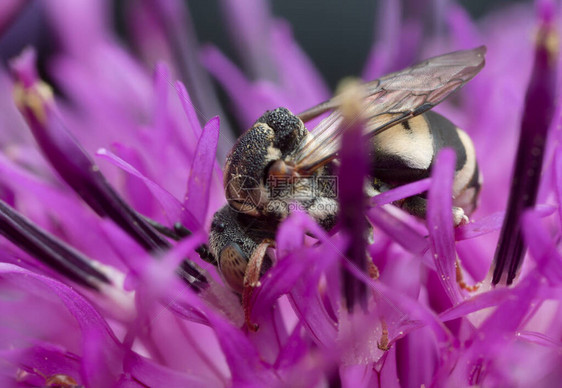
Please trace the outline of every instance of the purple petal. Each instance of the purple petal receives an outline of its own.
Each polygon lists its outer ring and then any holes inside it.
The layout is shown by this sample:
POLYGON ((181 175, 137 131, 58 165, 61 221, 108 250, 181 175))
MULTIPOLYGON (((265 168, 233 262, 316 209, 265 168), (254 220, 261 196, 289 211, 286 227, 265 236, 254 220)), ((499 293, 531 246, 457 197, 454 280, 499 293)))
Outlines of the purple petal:
POLYGON ((458 49, 469 49, 481 45, 482 41, 480 37, 476 26, 471 19, 467 11, 460 6, 454 3, 448 4, 447 24, 451 31, 451 35, 455 41, 455 47, 458 49))
POLYGON ((47 295, 51 295, 61 302, 68 311, 74 318, 80 329, 82 337, 82 349, 84 360, 81 367, 81 378, 87 385, 96 386, 107 386, 116 381, 122 369, 123 352, 118 341, 102 316, 80 295, 70 288, 56 281, 7 264, 0 264, 0 278, 10 281, 11 286, 23 289, 39 298, 47 291, 47 295), (94 338, 96 342, 96 347, 88 346, 94 338))
POLYGON ((274 364, 279 355, 280 350, 287 340, 288 334, 279 309, 279 303, 274 302, 266 313, 261 315, 259 322, 259 330, 256 332, 248 333, 248 336, 259 353, 263 361, 270 365, 274 364))
POLYGON ((558 148, 555 153, 554 158, 554 168, 556 180, 555 186, 557 198, 558 206, 559 217, 562 223, 562 148, 558 148))
POLYGON ((399 186, 390 190, 381 193, 371 198, 371 206, 380 206, 391 203, 395 201, 419 194, 429 189, 431 180, 430 178, 426 178, 418 181, 399 186))
POLYGON ((402 8, 399 2, 388 0, 380 3, 378 11, 379 21, 377 24, 378 30, 376 31, 377 39, 371 50, 364 69, 363 78, 367 80, 372 80, 388 72, 392 67, 392 60, 396 57, 396 53, 400 47, 398 41, 401 31, 401 18, 402 8))
MULTIPOLYGON (((223 317, 203 303, 200 297, 188 289, 177 284, 177 280, 173 275, 173 270, 177 264, 185 255, 188 250, 192 250, 201 241, 191 238, 181 243, 166 256, 158 266, 154 266, 154 261, 145 259, 145 263, 138 268, 139 273, 143 274, 144 284, 143 289, 152 293, 151 299, 156 300, 160 299, 174 303, 183 303, 200 312, 217 334, 217 338, 227 360, 232 376, 233 384, 249 384, 258 382, 267 385, 274 379, 261 360, 255 348, 241 330, 235 327, 223 317)), ((144 294, 145 298, 151 294, 144 294)), ((169 302, 164 303, 169 306, 169 302)))
MULTIPOLYGON (((515 337, 517 329, 520 327, 525 317, 528 313, 529 309, 539 287, 538 278, 534 276, 531 276, 526 278, 514 288, 510 290, 511 296, 498 306, 480 327, 478 331, 474 334, 474 343, 471 348, 464 356, 471 361, 461 365, 466 365, 466 371, 469 373, 483 363, 482 356, 484 354, 493 355, 511 342, 515 337)), ((468 374, 470 384, 478 384, 487 375, 481 376, 468 374)))
POLYGON ((296 313, 302 320, 306 329, 314 342, 320 345, 326 346, 332 344, 337 336, 337 329, 336 324, 326 309, 321 299, 316 293, 312 294, 308 290, 308 286, 301 281, 293 287, 290 296, 290 300, 296 313))
POLYGON ((374 374, 376 373, 372 365, 368 364, 366 365, 361 364, 357 365, 341 365, 340 370, 341 382, 342 386, 357 387, 372 387, 372 380, 374 380, 374 374))
POLYGON ((380 273, 379 280, 389 287, 405 294, 414 299, 421 296, 423 284, 422 280, 426 265, 420 261, 419 256, 410 254, 395 246, 391 245, 387 252, 378 252, 380 255, 374 255, 372 250, 370 251, 374 262, 379 269, 380 273), (386 256, 385 259, 380 258, 382 255, 386 256))
POLYGON ((12 70, 16 79, 20 82, 24 88, 32 88, 39 79, 35 65, 37 60, 36 53, 34 49, 27 47, 20 55, 20 56, 11 62, 12 70))
MULTIPOLYGON (((152 8, 151 1, 138 1, 136 2, 126 3, 126 13, 128 17, 127 22, 128 31, 132 37, 132 44, 137 48, 148 67, 153 68, 158 61, 164 61, 171 64, 173 63, 173 54, 167 38, 164 26, 159 19, 152 8)), ((174 74, 178 70, 174 68, 174 74)))
MULTIPOLYGON (((170 55, 178 75, 188 88, 191 101, 201 112, 201 117, 205 120, 216 115, 223 117, 223 138, 226 144, 232 144, 234 139, 231 137, 232 131, 224 113, 220 105, 209 76, 201 66, 198 43, 196 39, 196 33, 189 12, 189 8, 180 0, 169 0, 165 2, 159 2, 151 0, 144 0, 140 6, 147 11, 149 20, 149 27, 154 28, 164 39, 160 42, 168 46, 166 50, 170 55)), ((146 46, 143 40, 139 40, 138 44, 142 52, 149 57, 154 56, 150 51, 150 45, 146 46)), ((221 155, 229 151, 220 145, 221 155)))
POLYGON ((29 2, 28 0, 5 0, 0 6, 0 36, 7 29, 17 16, 24 8, 29 2))
POLYGON ((281 350, 275 363, 276 369, 285 368, 289 368, 294 365, 295 361, 304 358, 310 349, 310 347, 304 339, 302 335, 301 325, 299 322, 293 330, 293 331, 287 340, 284 347, 281 350))
POLYGON ((384 361, 384 363, 380 373, 380 387, 394 387, 398 388, 404 385, 400 384, 399 377, 397 369, 396 350, 391 348, 388 356, 384 361))
POLYGON ((195 130, 186 131, 181 128, 184 122, 179 120, 185 101, 180 100, 181 96, 177 94, 170 76, 170 72, 167 65, 162 62, 157 62, 154 72, 154 82, 153 119, 152 126, 146 134, 148 142, 145 147, 157 155, 167 155, 171 163, 172 162, 183 164, 189 163, 193 158, 194 150, 194 146, 199 136, 194 136, 195 130), (168 155, 171 150, 177 149, 177 155, 168 155), (177 147, 170 147, 170 143, 174 143, 177 147))
POLYGON ((370 208, 367 213, 367 217, 371 223, 379 228, 383 231, 396 242, 409 251, 416 254, 421 254, 428 250, 428 244, 424 236, 418 232, 409 225, 391 214, 386 210, 382 208, 370 208))
MULTIPOLYGON (((504 219, 504 211, 491 214, 481 219, 455 228, 455 240, 457 241, 471 239, 496 231, 500 229, 504 219)), ((557 210, 556 207, 547 205, 537 205, 535 210, 540 217, 546 217, 552 214, 557 210)))
POLYGON ((557 247, 549 236, 548 230, 543 226, 535 212, 528 211, 523 214, 521 220, 523 236, 528 246, 530 253, 537 262, 538 267, 542 274, 552 285, 557 286, 562 285, 562 257, 558 252, 557 247))
MULTIPOLYGON (((291 293, 294 297, 299 289, 309 291, 315 290, 321 275, 327 267, 332 266, 336 263, 342 248, 338 243, 332 243, 328 246, 323 246, 322 249, 312 248, 293 253, 279 260, 275 267, 269 272, 263 281, 263 286, 258 289, 254 310, 256 315, 269 310, 274 303, 280 296, 291 293)), ((309 316, 305 310, 297 312, 304 317, 309 316)), ((331 326, 333 323, 331 319, 326 322, 331 326)), ((301 295, 302 299, 306 295, 301 295)))
POLYGON ((28 348, 4 350, 0 351, 0 358, 13 365, 13 372, 9 375, 16 378, 19 383, 23 383, 35 386, 44 386, 47 377, 59 374, 68 376, 72 378, 79 384, 81 383, 80 375, 81 361, 80 357, 67 351, 61 346, 57 346, 47 343, 40 343, 28 348))
POLYGON ((207 46, 202 49, 201 58, 204 65, 207 69, 220 83, 224 87, 235 107, 235 111, 237 116, 244 127, 248 127, 267 110, 274 109, 278 107, 286 105, 286 100, 275 91, 262 87, 254 86, 249 82, 235 65, 231 62, 216 48, 212 46, 207 46))
POLYGON ((273 58, 281 78, 282 85, 291 99, 291 108, 300 111, 307 109, 317 104, 330 98, 331 94, 323 80, 311 61, 295 42, 288 24, 283 22, 278 22, 273 24, 272 44, 273 58))
POLYGON ((136 276, 141 278, 147 290, 146 293, 151 295, 151 299, 167 296, 175 291, 170 284, 173 283, 174 274, 187 255, 193 252, 195 248, 201 244, 205 238, 201 232, 199 232, 185 238, 170 250, 158 261, 153 260, 150 256, 146 255, 142 257, 127 257, 126 262, 136 276), (169 293, 164 291, 169 289, 169 293))
POLYGON ((144 175, 134 167, 108 150, 103 148, 97 151, 98 156, 107 160, 128 173, 142 180, 149 189, 154 197, 156 198, 162 207, 169 225, 172 225, 182 219, 190 220, 190 222, 183 224, 189 229, 195 230, 195 226, 193 218, 188 216, 182 216, 182 213, 187 212, 187 210, 183 209, 181 203, 167 191, 156 183, 144 175))
POLYGON ((518 337, 522 339, 531 343, 538 344, 543 346, 552 348, 558 351, 558 352, 562 351, 562 342, 554 338, 552 338, 544 334, 539 332, 530 331, 524 330, 526 331, 521 331, 517 333, 518 337))
POLYGON ((214 55, 212 60, 209 51, 204 52, 204 62, 214 76, 218 78, 230 94, 235 104, 239 105, 236 110, 241 117, 243 126, 249 125, 266 110, 284 106, 296 112, 304 110, 329 98, 330 93, 311 62, 297 45, 292 36, 288 25, 282 21, 273 20, 267 7, 262 1, 245 0, 234 5, 229 2, 222 2, 230 28, 236 30, 235 37, 245 69, 251 79, 259 80, 253 83, 245 82, 244 77, 223 57, 214 55), (226 75, 237 75, 238 86, 244 84, 248 93, 236 86, 233 78, 226 75), (254 115, 244 114, 249 107, 255 107, 254 115), (243 97, 243 101, 237 98, 243 97))
POLYGON ((154 87, 153 114, 152 118, 154 130, 159 135, 155 140, 157 144, 153 144, 159 152, 163 151, 167 140, 170 138, 170 126, 171 124, 168 119, 170 71, 167 65, 162 62, 160 62, 155 65, 153 76, 154 87))
POLYGON ((202 303, 201 299, 196 296, 193 292, 184 290, 179 296, 193 309, 201 311, 207 319, 210 325, 216 333, 218 341, 228 364, 232 377, 232 384, 246 384, 250 385, 255 384, 270 385, 275 379, 261 359, 256 349, 242 331, 234 326, 222 316, 202 303))
MULTIPOLYGON (((123 194, 128 203, 141 214, 148 216, 152 218, 162 210, 145 182, 131 174, 126 174, 122 175, 123 183, 123 194)), ((114 143, 111 148, 115 151, 120 159, 128 161, 126 164, 134 166, 138 173, 146 177, 150 176, 150 171, 141 153, 135 148, 125 146, 120 143, 114 143)), ((165 217, 156 217, 154 220, 159 221, 165 217)), ((94 156, 99 156, 100 148, 94 156)), ((101 150, 105 150, 103 147, 101 150)))
POLYGON ((275 80, 277 75, 274 62, 272 57, 264 54, 270 52, 271 44, 271 30, 273 21, 269 8, 268 3, 260 0, 241 0, 235 3, 227 0, 221 2, 224 15, 232 37, 237 48, 247 71, 248 71, 252 78, 260 78, 264 79, 275 80))
POLYGON ((303 245, 303 238, 304 233, 309 233, 323 243, 331 246, 333 243, 327 232, 320 227, 306 212, 295 211, 282 223, 278 231, 276 239, 277 245, 282 248, 280 250, 281 256, 294 250, 295 250, 303 245))
POLYGON ((266 367, 253 346, 249 342, 246 336, 240 330, 233 327, 228 323, 215 317, 211 317, 210 322, 218 333, 222 349, 229 365, 232 376, 232 382, 233 386, 241 386, 245 385, 250 386, 267 386, 272 384, 276 379, 271 371, 267 370, 266 367))
POLYGON ((428 196, 427 222, 429 234, 429 243, 435 262, 440 281, 450 300, 455 304, 464 299, 456 282, 455 266, 456 256, 454 244, 454 238, 452 212, 452 187, 454 172, 455 153, 450 149, 445 149, 438 154, 438 156, 433 168, 431 187, 428 196))
POLYGON ((215 162, 219 133, 220 121, 218 116, 210 120, 205 126, 198 142, 196 152, 187 185, 187 190, 184 199, 184 205, 193 215, 200 225, 204 225, 209 205, 209 195, 215 162))
POLYGON ((277 232, 276 240, 277 254, 280 257, 284 257, 290 253, 302 247, 304 243, 304 239, 309 219, 305 213, 297 211, 298 212, 291 213, 289 217, 282 223, 277 232))
POLYGON ((342 240, 332 241, 322 229, 305 213, 296 213, 291 215, 282 225, 278 232, 277 240, 279 245, 278 249, 279 261, 270 271, 263 281, 263 285, 256 292, 255 312, 259 315, 264 313, 270 309, 274 301, 282 295, 290 293, 290 300, 296 313, 301 319, 305 327, 317 343, 326 346, 333 342, 336 333, 333 319, 327 311, 322 301, 317 294, 317 285, 320 277, 327 267, 334 266, 337 258, 344 246, 342 240), (306 231, 323 241, 321 248, 310 248, 300 251, 306 231))
POLYGON ((202 133, 202 128, 197 115, 195 106, 194 106, 188 93, 184 85, 181 81, 177 81, 175 84, 176 89, 190 127, 196 139, 200 137, 202 133))
POLYGON ((377 10, 378 20, 375 24, 374 39, 372 46, 362 73, 362 78, 368 82, 387 73, 411 66, 419 53, 423 36, 423 22, 414 18, 406 19, 400 17, 404 9, 408 9, 408 4, 401 8, 400 3, 386 0, 380 4, 377 10))
POLYGON ((438 345, 429 328, 422 328, 400 340, 396 343, 396 363, 398 371, 398 376, 401 386, 414 387, 429 386, 437 368, 439 361, 439 354, 438 345))
POLYGON ((440 319, 445 322, 463 317, 465 317, 471 313, 490 307, 499 305, 510 296, 510 292, 505 289, 495 289, 475 296, 456 305, 443 312, 439 315, 440 319))
POLYGON ((406 327, 408 327, 408 331, 414 330, 415 328, 420 327, 421 322, 430 327, 439 340, 443 342, 448 342, 451 340, 450 335, 444 328, 435 315, 422 305, 408 296, 388 287, 384 283, 376 282, 368 277, 364 272, 360 271, 354 266, 343 260, 342 262, 347 269, 355 276, 370 287, 376 294, 381 296, 381 300, 385 302, 386 309, 400 315, 398 315, 401 320, 408 315, 408 321, 403 329, 401 335, 406 333, 406 327))
POLYGON ((183 373, 172 370, 159 365, 149 360, 134 353, 130 353, 125 359, 124 368, 124 372, 129 374, 144 386, 156 386, 211 387, 210 382, 194 374, 183 373))
MULTIPOLYGON (((13 102, 13 94, 9 92, 13 87, 13 82, 3 69, 0 69, 0 108, 2 112, 0 116, 0 126, 2 129, 0 132, 0 143, 4 147, 19 145, 32 144, 32 139, 24 121, 13 102)), ((28 150, 28 152, 24 152, 22 156, 31 157, 33 153, 28 150)))
POLYGON ((106 18, 108 5, 103 2, 75 2, 66 7, 64 1, 57 0, 48 3, 46 10, 53 23, 56 28, 58 36, 64 37, 61 41, 65 49, 75 55, 87 55, 90 49, 107 37, 107 20, 106 18), (81 34, 75 34, 76 31, 81 31, 81 34))
POLYGON ((504 218, 504 212, 496 212, 474 222, 459 226, 455 230, 455 240, 457 241, 475 238, 498 230, 500 229, 504 218))

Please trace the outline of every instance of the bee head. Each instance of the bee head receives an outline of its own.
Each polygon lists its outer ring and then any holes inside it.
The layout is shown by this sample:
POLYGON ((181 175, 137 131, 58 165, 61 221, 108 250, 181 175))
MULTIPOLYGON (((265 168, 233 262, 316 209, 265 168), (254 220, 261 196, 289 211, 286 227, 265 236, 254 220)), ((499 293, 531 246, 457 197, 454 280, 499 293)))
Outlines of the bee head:
POLYGON ((285 108, 279 108, 267 112, 255 122, 253 126, 238 139, 227 159, 224 171, 224 185, 226 198, 230 206, 237 211, 253 216, 261 216, 269 201, 268 189, 266 183, 269 177, 277 181, 293 176, 293 166, 285 159, 295 152, 306 137, 308 133, 302 121, 285 108))
POLYGON ((295 150, 305 137, 306 137, 307 131, 302 121, 296 116, 291 113, 288 109, 282 107, 271 111, 268 111, 257 120, 256 123, 263 123, 270 127, 275 132, 274 147, 280 149, 283 156, 285 156, 295 150))

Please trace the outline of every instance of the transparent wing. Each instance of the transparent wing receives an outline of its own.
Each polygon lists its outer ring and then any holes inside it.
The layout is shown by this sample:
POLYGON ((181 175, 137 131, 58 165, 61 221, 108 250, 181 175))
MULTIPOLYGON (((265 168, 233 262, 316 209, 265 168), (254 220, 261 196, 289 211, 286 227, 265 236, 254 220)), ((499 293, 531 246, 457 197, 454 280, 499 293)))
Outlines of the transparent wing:
MULTIPOLYGON (((366 136, 371 137, 401 122, 431 109, 475 76, 484 67, 486 47, 482 46, 471 50, 458 51, 435 57, 401 71, 389 74, 383 77, 365 84, 365 110, 361 118, 366 121, 366 136)), ((338 152, 341 136, 345 130, 341 113, 336 110, 314 128, 311 138, 295 154, 294 159, 299 170, 311 172, 334 158, 338 152)), ((336 109, 341 105, 341 95, 333 98, 298 115, 303 121, 307 121, 327 111, 336 109)))

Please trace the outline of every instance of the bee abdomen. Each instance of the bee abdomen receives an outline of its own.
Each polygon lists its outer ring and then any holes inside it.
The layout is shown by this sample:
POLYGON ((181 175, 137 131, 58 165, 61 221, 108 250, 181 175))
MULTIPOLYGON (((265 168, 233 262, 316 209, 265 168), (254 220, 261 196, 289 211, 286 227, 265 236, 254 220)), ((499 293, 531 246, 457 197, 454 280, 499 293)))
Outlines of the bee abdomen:
POLYGON ((468 215, 475 207, 481 183, 481 177, 477 165, 473 143, 467 134, 444 117, 434 112, 430 111, 388 129, 373 138, 372 165, 372 176, 394 186, 416 181, 430 176, 432 167, 439 151, 445 148, 452 148, 456 154, 455 177, 453 187, 454 206, 462 207, 468 215))

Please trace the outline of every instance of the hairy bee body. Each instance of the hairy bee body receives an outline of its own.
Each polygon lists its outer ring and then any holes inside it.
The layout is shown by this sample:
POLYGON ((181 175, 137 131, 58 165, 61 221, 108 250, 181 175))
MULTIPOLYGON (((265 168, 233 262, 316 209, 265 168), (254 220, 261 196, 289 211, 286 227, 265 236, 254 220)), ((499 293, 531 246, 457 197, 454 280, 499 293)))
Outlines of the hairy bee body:
MULTIPOLYGON (((341 94, 296 116, 284 107, 267 112, 247 131, 238 139, 227 159, 224 172, 225 193, 228 204, 214 215, 209 238, 209 248, 215 259, 222 277, 233 290, 240 293, 258 281, 259 277, 275 262, 265 247, 273 244, 278 226, 290 213, 298 209, 306 212, 328 231, 334 227, 338 213, 338 196, 337 177, 339 140, 344 131, 342 114, 338 110, 345 98, 341 94), (329 111, 334 111, 311 132, 306 129, 303 122, 329 111)), ((471 50, 460 51, 435 57, 397 73, 393 73, 364 85, 364 113, 366 139, 370 142, 370 180, 366 187, 367 194, 373 195, 410 182, 429 177, 437 154, 442 148, 453 148, 457 158, 453 188, 452 220, 458 226, 475 209, 482 179, 476 161, 474 146, 468 135, 444 117, 429 110, 476 75, 484 65, 485 46, 471 50)), ((426 212, 426 200, 423 194, 400 201, 397 205, 415 216, 423 218, 426 212)))
MULTIPOLYGON (((289 170, 281 179, 286 179, 284 190, 277 190, 275 177, 270 175, 272 167, 279 160, 289 165, 297 145, 304 141, 309 134, 302 121, 285 108, 267 112, 244 134, 240 137, 227 159, 224 175, 225 190, 228 204, 215 214, 212 224, 210 236, 210 251, 218 258, 219 268, 224 280, 236 291, 241 292, 246 267, 249 259, 259 244, 266 239, 273 240, 279 223, 288 216, 296 204, 310 215, 327 231, 335 225, 338 210, 337 189, 334 185, 317 184, 324 178, 336 178, 337 159, 324 166, 311 175, 304 177, 292 177, 289 170)), ((433 112, 427 112, 390 128, 381 134, 371 139, 370 165, 370 186, 366 191, 371 195, 404 184, 428 177, 437 154, 442 148, 451 147, 457 155, 456 171, 453 189, 454 204, 457 208, 453 210, 454 222, 459 223, 474 210, 479 192, 481 179, 475 156, 474 147, 468 135, 443 116, 433 112)), ((404 209, 419 217, 425 216, 425 200, 422 195, 407 199, 401 204, 404 209)), ((268 268, 274 259, 267 256, 268 268)))

